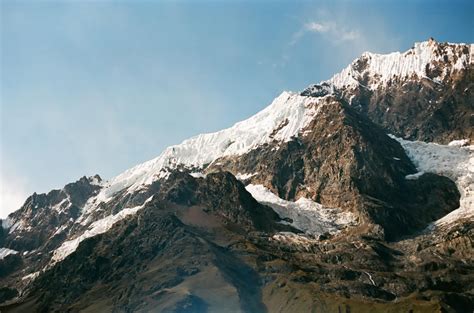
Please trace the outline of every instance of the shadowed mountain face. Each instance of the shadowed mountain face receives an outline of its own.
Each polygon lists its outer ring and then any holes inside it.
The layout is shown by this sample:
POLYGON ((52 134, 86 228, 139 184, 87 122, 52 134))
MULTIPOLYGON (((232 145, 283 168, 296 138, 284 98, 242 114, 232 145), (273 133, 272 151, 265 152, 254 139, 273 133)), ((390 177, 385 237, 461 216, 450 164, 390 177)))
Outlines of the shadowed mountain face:
POLYGON ((409 312, 471 312, 474 308, 474 278, 472 192, 472 125, 472 66, 470 45, 450 45, 428 41, 402 54, 378 55, 366 53, 330 80, 310 87, 299 94, 282 93, 268 108, 249 119, 221 132, 199 136, 169 148, 157 158, 131 169, 107 182, 97 177, 83 178, 58 190, 28 198, 23 207, 3 221, 0 236, 0 310, 8 312, 409 312), (414 142, 407 144, 389 134, 439 143, 460 139, 449 146, 414 142))

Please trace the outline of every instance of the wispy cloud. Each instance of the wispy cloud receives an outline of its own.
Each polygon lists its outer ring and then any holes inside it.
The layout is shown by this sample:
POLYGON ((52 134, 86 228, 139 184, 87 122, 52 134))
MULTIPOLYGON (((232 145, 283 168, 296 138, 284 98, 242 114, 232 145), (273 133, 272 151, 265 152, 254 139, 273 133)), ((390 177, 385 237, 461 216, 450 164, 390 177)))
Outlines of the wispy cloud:
POLYGON ((315 22, 311 22, 304 25, 304 29, 308 31, 319 33, 324 33, 331 29, 330 28, 329 25, 327 25, 315 22))
POLYGON ((339 44, 345 42, 358 40, 361 36, 360 30, 355 29, 351 29, 339 24, 334 21, 311 21, 304 24, 300 30, 294 34, 292 39, 289 45, 294 45, 304 36, 308 34, 317 34, 323 36, 327 40, 334 44, 339 44))

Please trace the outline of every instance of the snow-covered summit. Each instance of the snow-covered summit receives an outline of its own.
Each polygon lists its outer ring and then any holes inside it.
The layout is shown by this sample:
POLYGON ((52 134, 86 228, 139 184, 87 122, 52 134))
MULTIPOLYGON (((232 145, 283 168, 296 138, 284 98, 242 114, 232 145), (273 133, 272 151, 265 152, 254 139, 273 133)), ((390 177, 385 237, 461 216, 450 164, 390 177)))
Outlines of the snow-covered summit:
POLYGON ((126 188, 130 191, 135 191, 155 181, 168 175, 168 170, 182 166, 192 169, 199 170, 221 157, 241 155, 264 144, 274 140, 282 142, 288 141, 299 133, 315 116, 320 98, 307 97, 285 91, 275 99, 268 107, 246 120, 237 123, 231 127, 214 133, 202 134, 186 140, 179 144, 167 148, 156 158, 136 166, 117 176, 104 185, 105 187, 97 197, 99 201, 105 201, 117 192, 126 188))
POLYGON ((417 43, 410 49, 405 52, 395 52, 388 54, 381 54, 366 52, 356 59, 348 66, 330 79, 309 87, 302 94, 311 94, 314 92, 318 93, 321 88, 332 91, 347 88, 354 88, 360 86, 374 90, 381 86, 385 85, 388 81, 394 78, 403 79, 407 79, 416 75, 419 78, 425 77, 431 79, 436 82, 441 83, 446 76, 465 68, 474 62, 474 44, 437 43, 433 38, 429 40, 417 43))

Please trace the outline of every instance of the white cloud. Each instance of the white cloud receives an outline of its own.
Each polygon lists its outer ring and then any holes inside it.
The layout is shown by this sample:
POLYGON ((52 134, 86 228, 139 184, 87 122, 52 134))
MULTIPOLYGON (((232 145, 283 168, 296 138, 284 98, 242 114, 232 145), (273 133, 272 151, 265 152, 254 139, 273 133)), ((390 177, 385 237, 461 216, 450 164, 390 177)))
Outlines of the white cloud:
POLYGON ((315 33, 321 35, 325 39, 329 41, 334 44, 339 44, 345 42, 353 41, 357 40, 361 38, 361 34, 359 30, 349 28, 339 24, 334 21, 312 21, 303 25, 303 26, 299 31, 294 34, 290 45, 296 44, 304 35, 311 33, 315 33))
POLYGON ((310 22, 310 23, 305 24, 305 29, 309 31, 321 33, 327 32, 330 28, 328 25, 326 25, 314 22, 310 22))

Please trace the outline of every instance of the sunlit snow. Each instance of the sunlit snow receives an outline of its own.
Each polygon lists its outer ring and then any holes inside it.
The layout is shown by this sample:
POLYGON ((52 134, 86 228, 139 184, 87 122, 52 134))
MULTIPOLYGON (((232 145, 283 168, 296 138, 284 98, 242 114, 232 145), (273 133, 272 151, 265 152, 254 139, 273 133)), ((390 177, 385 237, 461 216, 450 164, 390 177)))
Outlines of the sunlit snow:
POLYGON ((239 180, 244 181, 251 178, 252 177, 258 174, 259 173, 238 173, 234 176, 239 180))
POLYGON ((354 224, 356 221, 354 215, 349 212, 344 212, 337 208, 328 208, 307 198, 300 198, 295 202, 287 201, 278 197, 265 187, 261 185, 248 184, 245 189, 259 202, 269 206, 275 210, 282 218, 289 218, 294 221, 289 224, 309 234, 316 235, 322 234, 328 232, 332 233, 337 231, 346 226, 354 224))
MULTIPOLYGON (((223 156, 241 155, 263 144, 268 143, 274 140, 282 142, 289 141, 299 133, 316 115, 320 106, 314 105, 320 102, 321 98, 306 97, 295 93, 284 92, 267 107, 255 115, 227 129, 212 133, 198 135, 182 142, 181 144, 169 147, 158 157, 134 167, 113 178, 108 183, 103 183, 104 187, 98 195, 85 204, 84 212, 92 210, 101 202, 107 203, 117 192, 127 188, 129 192, 138 190, 160 178, 166 177, 168 173, 167 168, 172 168, 181 165, 191 168, 201 168, 223 156), (276 133, 273 131, 283 125, 276 133)), ((85 220, 84 216, 80 220, 82 224, 85 220)))

